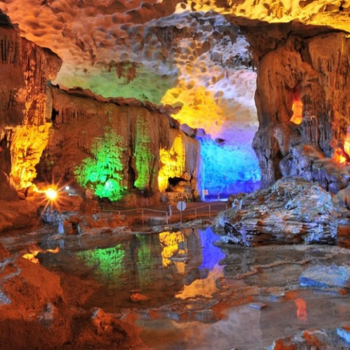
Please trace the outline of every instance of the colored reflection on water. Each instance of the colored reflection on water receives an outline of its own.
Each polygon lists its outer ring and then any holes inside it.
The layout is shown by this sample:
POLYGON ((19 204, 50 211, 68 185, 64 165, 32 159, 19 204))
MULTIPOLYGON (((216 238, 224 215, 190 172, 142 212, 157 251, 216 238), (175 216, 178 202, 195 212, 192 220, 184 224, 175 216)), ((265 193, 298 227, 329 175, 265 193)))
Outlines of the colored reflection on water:
POLYGON ((88 249, 77 251, 70 249, 63 249, 56 255, 40 255, 40 263, 49 269, 80 277, 85 280, 97 281, 100 286, 99 290, 88 299, 86 306, 97 306, 109 311, 115 311, 121 307, 155 307, 176 299, 199 295, 210 297, 216 289, 215 280, 223 274, 223 267, 217 264, 224 256, 220 249, 212 243, 219 238, 208 228, 204 230, 188 229, 172 232, 163 232, 159 234, 137 234, 112 247, 88 249), (147 304, 143 303, 138 304, 132 303, 130 298, 133 293, 140 293, 148 299, 147 304))
POLYGON ((307 313, 306 302, 301 298, 299 298, 294 301, 297 308, 297 312, 296 312, 298 319, 303 321, 307 321, 307 313))

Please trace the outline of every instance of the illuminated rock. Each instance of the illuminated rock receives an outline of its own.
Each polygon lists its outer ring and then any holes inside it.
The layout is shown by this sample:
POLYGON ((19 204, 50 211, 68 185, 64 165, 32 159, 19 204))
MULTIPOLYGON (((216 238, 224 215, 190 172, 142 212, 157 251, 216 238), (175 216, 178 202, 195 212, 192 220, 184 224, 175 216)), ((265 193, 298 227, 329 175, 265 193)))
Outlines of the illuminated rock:
POLYGON ((36 178, 37 173, 35 167, 39 162, 43 151, 47 144, 49 139, 49 129, 52 123, 46 123, 42 125, 26 125, 13 128, 13 136, 11 140, 11 176, 19 190, 28 188, 32 185, 32 181, 36 178))
POLYGON ((348 322, 345 322, 337 328, 337 335, 343 339, 349 344, 350 342, 350 326, 348 322))
POLYGON ((0 172, 0 200, 5 200, 9 201, 18 200, 18 196, 17 191, 13 182, 4 172, 0 172))
MULTIPOLYGON (((22 13, 26 19, 22 22, 21 27, 35 43, 49 47, 62 57, 64 64, 55 83, 69 87, 81 86, 107 97, 133 97, 144 101, 170 103, 176 106, 183 102, 183 112, 179 119, 194 128, 202 127, 214 138, 219 138, 230 141, 226 145, 226 153, 233 157, 240 153, 247 159, 251 159, 249 166, 255 168, 254 172, 259 172, 257 159, 251 148, 252 138, 257 128, 256 110, 254 104, 255 79, 256 75, 249 45, 237 26, 233 26, 223 16, 212 13, 197 12, 193 15, 190 7, 180 4, 176 6, 177 1, 137 7, 135 3, 127 3, 116 7, 106 3, 102 5, 94 1, 87 3, 70 2, 69 11, 65 11, 68 2, 56 1, 55 4, 46 3, 37 8, 36 14, 22 13), (30 28, 34 17, 40 18, 40 30, 32 32, 30 28), (51 28, 46 28, 46 23, 56 23, 51 28), (57 40, 50 39, 58 35, 57 40)), ((231 173, 231 169, 224 168, 228 161, 221 158, 219 166, 227 173, 231 173)), ((13 3, 0 7, 9 14, 13 12, 13 3)), ((145 181, 140 179, 136 186, 143 188, 145 181)), ((136 162, 145 166, 150 163, 146 160, 136 162)), ((19 18, 10 15, 15 23, 19 18)), ((214 194, 216 190, 211 186, 210 191, 214 194)), ((150 169, 142 169, 146 174, 150 169)), ((227 186, 231 179, 227 179, 227 186)))
POLYGON ((15 229, 19 229, 31 227, 39 224, 38 210, 38 206, 34 203, 30 201, 10 201, 12 202, 2 200, 0 203, 0 232, 3 232, 15 229))
POLYGON ((44 347, 63 348, 69 343, 74 349, 85 348, 92 344, 99 349, 109 349, 112 343, 118 343, 118 347, 125 348, 146 348, 141 340, 135 327, 120 320, 114 315, 105 313, 101 310, 96 308, 87 311, 69 306, 61 286, 60 278, 47 270, 39 264, 35 264, 21 257, 10 255, 0 244, 0 260, 2 271, 0 278, 0 318, 1 330, 0 347, 5 350, 16 349, 21 350, 44 347))
POLYGON ((139 293, 135 293, 131 295, 130 298, 132 302, 140 302, 149 300, 150 298, 142 294, 139 293))
MULTIPOLYGON (((199 168, 200 164, 198 143, 193 139, 189 138, 184 134, 172 129, 171 128, 169 135, 169 141, 170 147, 168 150, 164 148, 160 149, 160 166, 158 178, 159 188, 160 191, 175 189, 183 193, 187 192, 189 198, 193 198, 193 192, 198 190, 199 186, 195 182, 199 174, 199 168), (182 184, 178 183, 175 186, 170 184, 169 179, 173 179, 177 177, 182 184)), ((199 194, 195 195, 198 199, 199 194)))
POLYGON ((216 220, 216 231, 223 236, 223 241, 248 246, 253 246, 276 243, 280 244, 311 243, 321 243, 336 244, 339 220, 342 219, 338 215, 339 208, 337 203, 333 202, 331 194, 322 189, 318 184, 312 183, 300 178, 282 178, 269 188, 245 195, 241 200, 242 206, 229 209, 218 216, 216 220))
POLYGON ((2 83, 0 87, 1 102, 0 111, 0 140, 1 144, 0 161, 0 169, 13 178, 17 191, 29 187, 36 174, 35 167, 47 142, 49 124, 45 121, 50 118, 51 112, 48 106, 47 80, 54 79, 61 65, 61 61, 54 53, 47 49, 43 49, 32 43, 20 37, 20 32, 9 25, 0 29, 0 39, 2 43, 0 48, 1 58, 1 79, 2 83))
MULTIPOLYGON (((55 128, 51 130, 49 142, 37 167, 40 179, 52 178, 55 183, 73 181, 77 180, 81 187, 80 192, 90 188, 96 196, 117 200, 137 189, 140 195, 147 198, 158 193, 158 177, 159 173, 166 184, 171 176, 185 177, 189 175, 188 182, 189 198, 193 198, 193 192, 198 189, 199 144, 196 140, 187 136, 177 128, 177 124, 169 115, 169 111, 175 111, 171 108, 160 107, 150 104, 144 104, 132 99, 128 100, 120 99, 100 99, 92 94, 81 90, 65 92, 56 88, 52 88, 53 96, 53 106, 59 112, 55 119, 55 128), (160 149, 166 153, 173 154, 174 164, 166 162, 165 167, 160 158, 160 149)), ((161 185, 161 190, 165 189, 168 185, 161 185)))
POLYGON ((299 176, 313 182, 317 182, 325 189, 332 193, 336 193, 342 189, 347 188, 350 182, 350 175, 349 168, 345 165, 334 160, 334 158, 326 158, 322 152, 314 146, 308 145, 298 145, 290 149, 289 153, 280 163, 280 168, 283 175, 299 176))
POLYGON ((344 331, 340 327, 335 330, 333 329, 321 329, 315 328, 296 333, 295 335, 277 339, 268 348, 269 350, 290 349, 305 349, 315 347, 327 348, 332 349, 345 349, 349 346, 347 334, 347 327, 348 326, 344 325, 344 331), (334 334, 337 333, 339 337, 334 334))
MULTIPOLYGON (((320 148, 326 158, 331 158, 338 144, 344 144, 347 121, 347 100, 345 95, 348 75, 347 62, 348 51, 347 34, 333 30, 350 30, 346 18, 349 2, 331 3, 324 1, 267 1, 263 3, 249 0, 236 3, 225 1, 214 2, 200 1, 183 3, 179 1, 161 2, 111 2, 59 0, 53 2, 33 3, 25 9, 18 5, 20 0, 13 0, 0 4, 1 10, 8 15, 14 23, 18 23, 24 37, 44 47, 49 47, 62 57, 64 64, 55 82, 71 87, 79 86, 108 97, 120 96, 158 103, 167 101, 175 106, 183 106, 178 119, 193 128, 205 128, 214 140, 224 141, 226 157, 219 157, 218 167, 225 173, 238 173, 248 166, 250 175, 239 176, 239 181, 250 184, 260 177, 258 163, 262 173, 262 183, 264 187, 281 177, 280 162, 295 144, 296 136, 300 135, 303 143, 310 143, 320 148), (251 141, 257 127, 256 112, 253 99, 256 73, 258 74, 256 99, 259 122, 259 130, 254 139, 255 157, 251 149, 251 141), (228 159, 245 159, 239 170, 231 169, 228 159), (297 115, 293 118, 293 104, 299 106, 297 115), (290 123, 291 118, 298 123, 290 123)), ((146 188, 154 154, 146 151, 135 154, 137 171, 136 188, 146 188)), ((147 131, 134 143, 137 149, 148 149, 147 131)), ((208 183, 204 188, 220 195, 220 189, 208 183)), ((230 177, 223 186, 228 187, 238 177, 230 177)), ((208 178, 203 167, 204 179, 208 178)), ((334 185, 335 191, 342 186, 334 185)), ((225 178, 213 180, 222 182, 225 178)), ((140 126, 143 131, 148 126, 140 126)), ((12 24, 7 20, 8 28, 12 24)))
MULTIPOLYGON (((346 93, 349 72, 347 58, 350 47, 345 33, 333 33, 323 34, 323 28, 312 27, 313 35, 306 38, 307 27, 300 26, 295 23, 290 23, 285 26, 277 25, 272 25, 268 40, 254 28, 249 28, 247 36, 255 53, 260 59, 257 82, 256 100, 259 122, 259 129, 254 138, 253 146, 257 154, 262 174, 262 183, 264 187, 284 175, 292 175, 296 173, 309 179, 318 182, 325 188, 335 192, 344 187, 342 174, 336 178, 330 179, 332 172, 330 168, 326 171, 317 169, 317 165, 312 165, 312 174, 315 170, 325 175, 311 179, 310 172, 301 173, 302 160, 298 159, 293 156, 296 146, 303 145, 311 146, 325 158, 330 159, 339 145, 343 147, 346 137, 348 122, 347 118, 348 100, 346 93), (297 91, 303 105, 302 116, 302 121, 298 126, 289 122, 293 115, 292 102, 297 91), (273 42, 278 43, 282 38, 286 38, 286 30, 292 34, 284 43, 276 48, 270 46, 273 42), (338 58, 340 70, 333 64, 334 57, 338 58)), ((345 163, 343 158, 335 157, 339 161, 345 163)), ((344 168, 345 178, 348 171, 344 168)))
POLYGON ((40 266, 22 258, 9 257, 3 263, 3 272, 1 278, 1 289, 0 296, 3 292, 6 297, 7 302, 3 303, 4 299, 0 297, 0 305, 1 311, 0 322, 2 326, 0 345, 3 349, 24 349, 30 346, 42 346, 39 344, 47 344, 47 346, 58 346, 72 338, 71 328, 71 322, 65 301, 64 299, 59 277, 40 266), (11 336, 12 331, 16 333, 16 337, 11 336))
POLYGON ((83 327, 80 327, 74 343, 74 348, 85 348, 93 344, 100 349, 106 349, 110 348, 111 344, 118 344, 118 347, 147 349, 147 347, 139 337, 139 331, 132 325, 126 322, 119 320, 115 314, 109 314, 98 308, 92 308, 90 318, 86 318, 81 317, 80 322, 83 322, 83 327))

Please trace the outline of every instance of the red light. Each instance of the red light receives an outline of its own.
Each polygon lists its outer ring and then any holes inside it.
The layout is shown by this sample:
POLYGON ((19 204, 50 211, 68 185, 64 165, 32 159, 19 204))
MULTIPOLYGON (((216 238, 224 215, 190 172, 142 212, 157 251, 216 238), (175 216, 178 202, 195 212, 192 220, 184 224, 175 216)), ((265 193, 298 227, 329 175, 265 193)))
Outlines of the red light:
POLYGON ((297 307, 297 311, 296 312, 298 319, 303 320, 301 321, 306 321, 307 319, 307 314, 306 305, 305 301, 301 298, 299 298, 294 301, 297 307))

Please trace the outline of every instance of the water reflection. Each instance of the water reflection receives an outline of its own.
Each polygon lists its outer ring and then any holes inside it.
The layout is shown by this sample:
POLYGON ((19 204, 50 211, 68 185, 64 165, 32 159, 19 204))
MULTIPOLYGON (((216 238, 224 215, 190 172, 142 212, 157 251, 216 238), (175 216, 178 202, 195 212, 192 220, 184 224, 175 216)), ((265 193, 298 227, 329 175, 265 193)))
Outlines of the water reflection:
POLYGON ((294 301, 297 308, 297 312, 296 312, 298 319, 303 321, 307 321, 307 313, 306 302, 301 298, 299 298, 294 301))
POLYGON ((115 311, 120 307, 136 306, 129 300, 132 293, 141 293, 148 298, 147 305, 141 303, 140 307, 151 306, 159 306, 176 298, 184 298, 197 295, 209 296, 216 290, 215 279, 222 275, 223 268, 218 265, 218 261, 224 258, 224 254, 212 243, 219 238, 209 228, 204 230, 185 229, 181 231, 147 235, 143 234, 134 235, 127 240, 112 247, 91 249, 75 252, 71 250, 62 250, 54 256, 40 255, 40 261, 46 268, 78 276, 83 279, 97 281, 101 287, 88 301, 88 306, 96 306, 101 307, 108 311, 115 311))
POLYGON ((305 247, 291 246, 251 248, 227 246, 221 250, 212 243, 218 239, 209 228, 205 230, 186 229, 181 231, 147 235, 135 235, 123 241, 106 248, 95 248, 74 251, 68 238, 58 254, 38 254, 40 262, 48 268, 77 276, 82 280, 97 281, 97 287, 81 306, 86 308, 99 307, 108 312, 118 312, 123 308, 132 308, 134 313, 138 315, 137 323, 142 329, 142 338, 150 347, 158 350, 199 349, 227 349, 236 348, 250 350, 263 349, 279 337, 292 335, 301 330, 317 327, 331 328, 350 318, 350 295, 337 294, 305 288, 301 288, 298 280, 301 273, 312 264, 343 265, 349 261, 349 251, 339 251, 336 247, 316 246, 305 247), (221 300, 223 318, 214 323, 212 318, 201 317, 205 312, 209 315, 213 308, 211 302, 221 300), (249 306, 249 292, 256 290, 255 301, 264 303, 266 307, 259 311, 249 306), (130 297, 138 293, 148 299, 134 304, 130 297), (227 308, 242 296, 245 304, 227 308), (196 298, 184 301, 199 295, 212 299, 196 298), (217 284, 225 287, 218 291, 217 284), (189 322, 174 322, 180 319, 189 322))
MULTIPOLYGON (((170 320, 140 320, 136 323, 142 328, 141 336, 148 346, 153 349, 160 350, 208 350, 212 349, 223 350, 235 349, 246 350, 257 350, 266 349, 272 344, 274 340, 282 337, 291 336, 305 329, 322 328, 333 328, 349 318, 350 310, 349 298, 333 297, 328 300, 323 296, 317 297, 311 293, 305 292, 302 299, 307 302, 310 313, 307 320, 298 318, 295 311, 296 306, 294 301, 287 301, 282 303, 268 302, 266 309, 258 310, 247 305, 243 305, 229 308, 223 311, 224 318, 214 323, 189 322, 181 323, 170 320)), ((321 347, 316 349, 349 349, 344 347, 321 347)), ((290 349, 296 349, 293 345, 290 349)))
POLYGON ((186 276, 183 290, 175 296, 178 298, 184 299, 190 297, 194 297, 198 295, 209 297, 217 290, 216 279, 223 275, 223 267, 218 264, 225 256, 221 250, 213 244, 217 240, 217 236, 214 235, 210 227, 205 230, 200 230, 198 231, 200 247, 202 248, 201 254, 202 260, 201 265, 196 269, 192 271, 186 276))

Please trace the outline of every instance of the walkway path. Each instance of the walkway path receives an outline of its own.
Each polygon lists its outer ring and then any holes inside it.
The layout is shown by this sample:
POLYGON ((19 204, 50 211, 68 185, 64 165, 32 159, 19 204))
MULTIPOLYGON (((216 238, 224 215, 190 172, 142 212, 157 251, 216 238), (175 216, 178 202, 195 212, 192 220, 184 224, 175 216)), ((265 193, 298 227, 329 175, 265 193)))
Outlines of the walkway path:
POLYGON ((110 206, 101 208, 101 212, 114 212, 127 217, 135 218, 139 217, 143 223, 149 222, 154 224, 161 223, 173 223, 192 220, 199 218, 212 217, 218 214, 219 212, 227 209, 227 201, 217 201, 215 202, 192 202, 186 203, 186 209, 182 213, 177 209, 175 205, 165 207, 164 205, 151 206, 146 208, 128 209, 117 209, 110 206))

